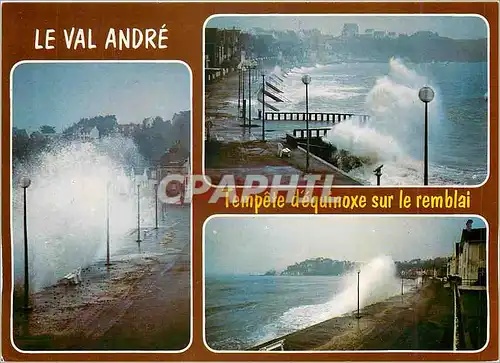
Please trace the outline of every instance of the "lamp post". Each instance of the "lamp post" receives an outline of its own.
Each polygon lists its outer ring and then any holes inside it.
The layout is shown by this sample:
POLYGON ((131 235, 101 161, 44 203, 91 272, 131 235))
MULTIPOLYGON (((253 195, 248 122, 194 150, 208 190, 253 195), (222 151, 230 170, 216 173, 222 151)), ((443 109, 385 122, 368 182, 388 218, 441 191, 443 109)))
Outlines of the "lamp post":
POLYGON ((380 165, 380 166, 376 168, 373 172, 374 172, 377 178, 377 186, 380 186, 380 179, 382 174, 381 170, 382 170, 383 165, 380 165))
POLYGON ((154 184, 155 192, 155 229, 158 229, 158 183, 156 183, 154 184))
POLYGON ((418 95, 420 99, 425 105, 425 115, 424 138, 424 185, 428 185, 428 104, 432 101, 434 97, 434 93, 433 89, 427 86, 423 86, 420 90, 418 95))
POLYGON ((261 74, 262 78, 262 141, 265 141, 265 73, 263 73, 261 74))
POLYGON ((248 86, 249 90, 248 91, 248 118, 249 122, 248 126, 251 127, 251 87, 252 70, 252 66, 249 66, 248 69, 249 73, 248 86))
POLYGON ((30 185, 31 181, 29 177, 21 177, 20 184, 23 189, 23 195, 24 229, 24 310, 27 311, 31 310, 29 304, 29 284, 28 251, 28 245, 27 222, 27 189, 30 185))
POLYGON ((138 183, 137 188, 137 238, 136 242, 138 243, 142 242, 140 236, 140 186, 138 183))
POLYGON ((359 320, 360 316, 360 271, 358 268, 357 275, 357 317, 359 320))
POLYGON ((309 170, 309 161, 310 145, 309 138, 310 140, 309 129, 309 122, 308 101, 308 85, 309 85, 311 81, 311 77, 309 75, 305 75, 302 77, 302 81, 305 86, 306 111, 306 146, 307 150, 306 161, 306 174, 309 170))
POLYGON ((108 181, 106 188, 106 266, 110 267, 110 217, 109 198, 109 194, 110 184, 108 181))
POLYGON ((244 128, 246 125, 246 108, 245 89, 245 77, 246 67, 242 67, 242 90, 242 105, 243 123, 244 128))
POLYGON ((240 110, 241 106, 240 102, 241 94, 241 67, 238 71, 238 115, 240 114, 240 110))
POLYGON ((404 273, 402 270, 401 275, 401 294, 403 297, 404 293, 404 273))

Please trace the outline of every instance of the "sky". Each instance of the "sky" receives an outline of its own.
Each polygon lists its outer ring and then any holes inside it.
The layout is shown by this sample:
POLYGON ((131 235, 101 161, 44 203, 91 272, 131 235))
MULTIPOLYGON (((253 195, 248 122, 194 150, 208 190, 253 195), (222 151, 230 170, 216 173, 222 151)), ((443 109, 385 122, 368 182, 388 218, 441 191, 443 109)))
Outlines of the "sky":
MULTIPOLYGON (((205 267, 207 275, 262 273, 272 269, 281 270, 292 264, 311 258, 321 257, 359 262, 367 262, 381 255, 386 255, 400 261, 418 258, 422 259, 451 256, 453 252, 454 243, 458 242, 468 217, 364 216, 298 216, 288 215, 283 217, 268 215, 264 216, 217 217, 207 221, 205 229, 205 267)), ((484 220, 473 216, 473 228, 485 227, 484 220)))
POLYGON ((176 63, 91 63, 23 63, 17 66, 13 73, 13 126, 34 131, 44 124, 55 126, 58 132, 78 121, 82 118, 100 115, 115 114, 120 124, 141 122, 146 117, 159 116, 169 120, 174 113, 191 109, 190 88, 190 72, 184 64, 176 63))
POLYGON ((465 17, 449 16, 345 16, 333 15, 329 16, 290 16, 251 16, 247 17, 227 16, 211 18, 206 27, 230 28, 234 27, 245 30, 255 27, 260 27, 265 29, 288 30, 317 29, 326 34, 340 35, 344 23, 357 23, 361 32, 368 28, 373 28, 377 30, 393 31, 399 33, 412 34, 417 31, 423 30, 436 32, 443 36, 458 39, 471 39, 487 37, 487 25, 482 18, 471 16, 465 17))

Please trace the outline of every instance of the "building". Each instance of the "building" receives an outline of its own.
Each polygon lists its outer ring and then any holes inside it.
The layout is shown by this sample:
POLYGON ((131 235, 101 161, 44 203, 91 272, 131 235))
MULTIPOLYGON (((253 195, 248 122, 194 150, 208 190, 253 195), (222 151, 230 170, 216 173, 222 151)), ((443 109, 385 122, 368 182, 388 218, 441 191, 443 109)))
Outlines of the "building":
POLYGON ((131 123, 129 124, 118 124, 117 127, 117 132, 123 136, 126 137, 131 137, 138 129, 139 131, 141 127, 139 124, 131 123))
POLYGON ((168 184, 166 192, 170 204, 179 204, 190 203, 191 198, 190 179, 190 158, 189 151, 182 146, 180 142, 177 142, 174 146, 169 149, 160 159, 157 163, 156 168, 156 176, 158 184, 168 175, 182 175, 184 179, 183 183, 177 182, 172 182, 168 184))
POLYGON ((217 39, 217 34, 218 28, 205 28, 205 68, 217 68, 218 63, 218 59, 219 53, 217 39))
POLYGON ((140 166, 133 168, 134 180, 134 185, 138 185, 142 187, 143 188, 147 187, 149 184, 148 179, 149 181, 148 169, 144 167, 138 167, 140 166))
POLYGON ((341 35, 343 38, 350 38, 358 36, 359 32, 359 29, 358 24, 354 23, 345 23, 343 26, 342 32, 341 35))
POLYGON ((386 37, 386 32, 382 30, 377 30, 373 32, 373 38, 377 39, 381 39, 386 37))
POLYGON ((357 36, 362 39, 372 39, 373 37, 374 29, 370 28, 368 29, 367 29, 362 33, 361 33, 357 36))
POLYGON ((40 127, 40 132, 43 137, 47 139, 53 140, 58 138, 61 135, 57 133, 54 127, 46 125, 40 127))
POLYGON ((92 127, 84 127, 80 129, 80 133, 79 136, 81 141, 94 141, 99 139, 100 137, 100 133, 96 126, 92 127))
POLYGON ((145 118, 142 123, 142 128, 145 129, 153 127, 153 126, 155 122, 155 118, 151 117, 147 117, 149 118, 145 118))
POLYGON ((169 174, 185 174, 189 171, 186 170, 185 163, 189 161, 189 151, 182 146, 180 142, 178 142, 173 146, 158 160, 157 165, 157 177, 159 181, 169 174))
POLYGON ((487 258, 487 228, 472 228, 473 220, 468 220, 466 224, 466 228, 462 230, 460 241, 455 244, 455 255, 450 262, 455 261, 455 267, 452 262, 449 265, 452 271, 454 267, 457 274, 449 276, 450 285, 454 290, 454 297, 455 311, 454 316, 457 334, 457 348, 467 350, 478 350, 485 345, 487 340, 488 314, 488 307, 486 258, 487 258))
POLYGON ((472 220, 468 220, 466 228, 462 230, 460 241, 455 244, 454 253, 452 257, 448 259, 447 268, 447 274, 449 278, 458 282, 460 288, 465 289, 485 289, 487 280, 486 259, 486 250, 487 232, 486 228, 472 228, 472 220))
POLYGON ((447 268, 447 276, 457 276, 458 274, 458 269, 457 260, 455 254, 453 256, 448 259, 447 268))
POLYGON ((461 285, 470 286, 470 285, 479 286, 486 286, 486 228, 478 228, 474 229, 463 229, 461 239, 459 246, 458 273, 461 279, 461 285))
POLYGON ((219 41, 223 51, 224 56, 220 66, 224 67, 229 66, 234 68, 238 64, 239 58, 240 48, 240 35, 241 31, 237 29, 233 28, 234 29, 226 29, 222 31, 221 38, 219 41))
POLYGON ((238 64, 240 59, 241 45, 241 31, 235 28, 231 29, 205 28, 205 68, 210 73, 220 69, 235 68, 238 64))
POLYGON ((174 124, 179 122, 190 125, 190 123, 191 111, 181 111, 179 112, 174 114, 172 118, 172 123, 174 124))

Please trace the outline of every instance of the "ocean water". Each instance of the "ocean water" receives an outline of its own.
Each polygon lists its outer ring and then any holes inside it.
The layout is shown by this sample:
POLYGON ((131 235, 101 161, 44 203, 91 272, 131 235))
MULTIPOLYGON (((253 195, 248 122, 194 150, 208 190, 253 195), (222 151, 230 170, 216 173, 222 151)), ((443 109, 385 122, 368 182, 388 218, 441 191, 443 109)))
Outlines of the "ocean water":
MULTIPOLYGON (((206 340, 211 348, 218 350, 242 350, 340 315, 354 311, 357 307, 357 275, 354 270, 341 276, 206 276, 205 288, 206 340)), ((401 282, 396 276, 394 264, 390 257, 380 256, 369 262, 360 269, 360 307, 384 300, 401 292, 401 282)), ((415 280, 404 280, 405 292, 415 287, 415 280)))
MULTIPOLYGON (((309 74, 312 79, 309 89, 309 112, 329 112, 367 114, 371 116, 370 122, 363 124, 356 118, 336 125, 312 122, 310 127, 331 127, 327 137, 332 143, 367 159, 366 165, 350 173, 367 184, 375 184, 374 167, 384 164, 381 185, 423 185, 424 125, 424 105, 418 98, 418 91, 424 85, 430 85, 435 90, 435 98, 429 105, 429 184, 440 185, 479 185, 487 179, 488 134, 487 63, 452 63, 448 62, 419 64, 405 63, 398 59, 392 59, 387 63, 347 63, 293 68, 285 77, 277 66, 273 71, 283 79, 281 87, 288 102, 278 103, 266 96, 266 101, 284 111, 305 111, 305 88, 301 81, 303 74, 309 74)), ((276 138, 281 137, 295 128, 305 128, 304 122, 268 121, 266 125, 267 137, 276 138)), ((253 114, 256 115, 261 106, 254 104, 253 114)), ((256 128, 253 132, 260 138, 260 129, 256 128)))

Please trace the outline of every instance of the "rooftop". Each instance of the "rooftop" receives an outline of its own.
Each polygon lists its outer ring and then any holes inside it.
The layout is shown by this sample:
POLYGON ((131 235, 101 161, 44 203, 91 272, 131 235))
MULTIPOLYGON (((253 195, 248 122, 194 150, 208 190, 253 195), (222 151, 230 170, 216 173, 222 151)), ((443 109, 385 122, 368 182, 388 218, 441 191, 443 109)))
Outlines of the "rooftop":
POLYGON ((486 241, 487 236, 487 232, 486 228, 474 228, 476 229, 471 229, 468 231, 467 229, 463 229, 461 239, 461 243, 466 242, 481 242, 485 243, 486 241))

